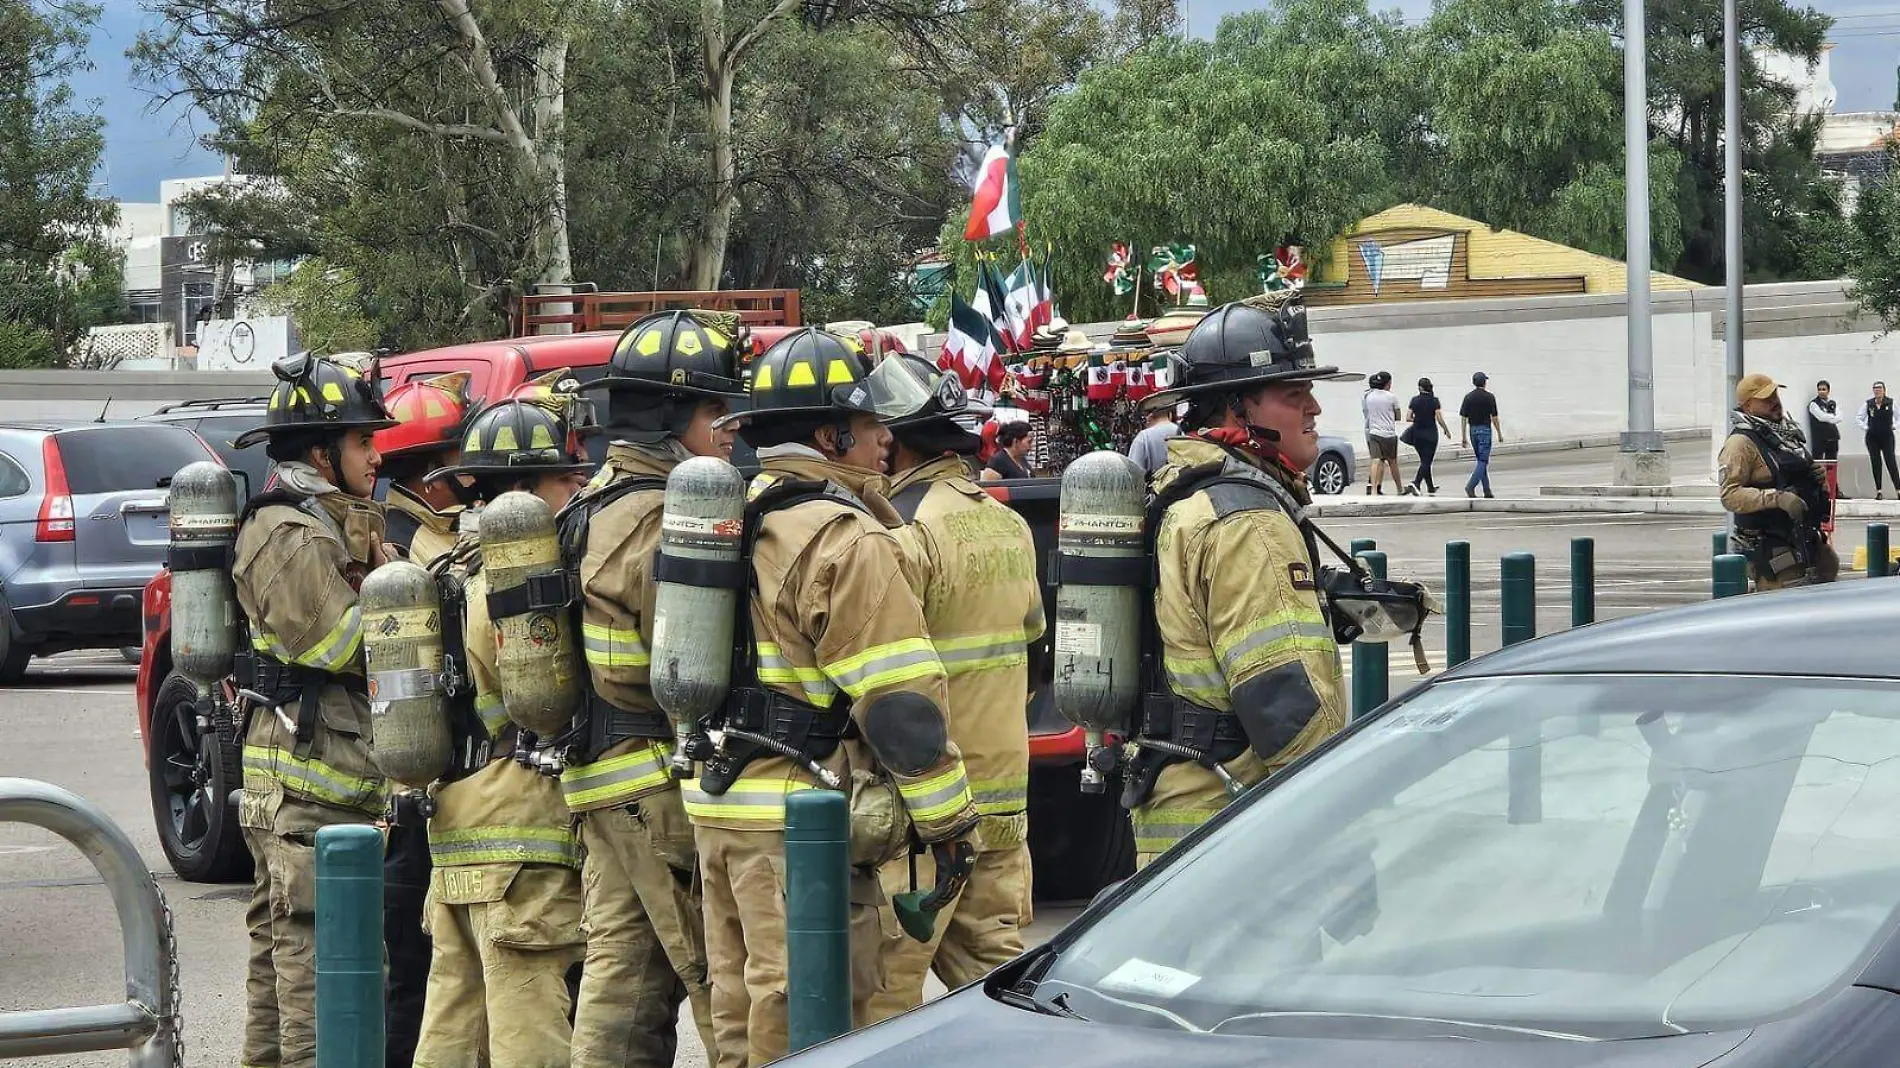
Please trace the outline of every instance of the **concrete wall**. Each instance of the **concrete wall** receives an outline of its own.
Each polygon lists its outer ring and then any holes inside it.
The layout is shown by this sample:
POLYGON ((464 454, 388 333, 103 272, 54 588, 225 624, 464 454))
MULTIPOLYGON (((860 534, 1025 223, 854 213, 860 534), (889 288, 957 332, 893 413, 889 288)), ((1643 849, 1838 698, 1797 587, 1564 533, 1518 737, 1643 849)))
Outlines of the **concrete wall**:
MULTIPOLYGON (((1612 435, 1625 429, 1627 420, 1626 299, 1621 293, 1320 308, 1308 313, 1319 361, 1357 372, 1391 371, 1401 400, 1409 399, 1419 376, 1432 378, 1455 435, 1457 408, 1475 370, 1490 374, 1507 440, 1551 440, 1612 435)), ((1804 406, 1816 378, 1829 378, 1842 400, 1858 404, 1876 378, 1900 388, 1900 336, 1876 341, 1879 323, 1859 317, 1841 282, 1754 285, 1747 290, 1747 367, 1775 374, 1787 386, 1789 407, 1804 406)), ((1725 384, 1723 292, 1718 288, 1652 294, 1656 426, 1660 431, 1723 428, 1730 405, 1725 384)), ((1323 407, 1321 430, 1360 442, 1363 438, 1362 385, 1321 383, 1316 390, 1323 407)), ((1857 431, 1845 434, 1844 453, 1864 453, 1857 431)), ((1104 341, 1117 323, 1084 326, 1090 335, 1104 341)), ((942 335, 926 337, 923 351, 935 357, 942 335)))
POLYGON ((268 370, 254 373, 110 371, 0 371, 0 420, 43 419, 57 420, 97 418, 103 411, 108 419, 134 418, 176 401, 266 396, 273 380, 268 370))

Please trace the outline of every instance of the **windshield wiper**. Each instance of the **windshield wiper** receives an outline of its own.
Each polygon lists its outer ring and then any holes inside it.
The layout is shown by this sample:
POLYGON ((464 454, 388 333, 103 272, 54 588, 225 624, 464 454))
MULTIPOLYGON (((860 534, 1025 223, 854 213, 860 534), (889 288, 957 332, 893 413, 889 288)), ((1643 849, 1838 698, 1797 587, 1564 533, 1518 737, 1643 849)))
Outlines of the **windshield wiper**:
POLYGON ((1067 992, 1057 994, 1046 1002, 1017 988, 1005 988, 997 991, 997 997, 1007 1004, 1041 1014, 1084 1022, 1088 1022, 1087 1018, 1067 1005, 1069 996, 1067 992))
POLYGON ((1209 1029, 1209 1033, 1221 1033, 1228 1025, 1248 1021, 1301 1018, 1356 1019, 1446 1027, 1485 1032, 1494 1032, 1530 1037, 1571 1041, 1599 1041, 1594 1036, 1530 1027, 1440 1018, 1352 1012, 1340 1012, 1309 1010, 1283 1010, 1248 1013, 1228 1018, 1209 1029))

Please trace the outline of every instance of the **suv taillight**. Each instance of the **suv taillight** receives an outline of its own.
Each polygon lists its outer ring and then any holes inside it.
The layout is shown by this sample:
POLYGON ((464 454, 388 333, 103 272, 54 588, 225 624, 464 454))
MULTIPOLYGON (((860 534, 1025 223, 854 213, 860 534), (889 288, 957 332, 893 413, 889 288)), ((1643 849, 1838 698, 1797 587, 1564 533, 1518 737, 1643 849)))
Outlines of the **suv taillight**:
POLYGON ((61 454, 55 436, 49 435, 43 441, 43 463, 46 481, 45 494, 38 515, 34 539, 39 542, 72 542, 75 538, 75 513, 61 454))

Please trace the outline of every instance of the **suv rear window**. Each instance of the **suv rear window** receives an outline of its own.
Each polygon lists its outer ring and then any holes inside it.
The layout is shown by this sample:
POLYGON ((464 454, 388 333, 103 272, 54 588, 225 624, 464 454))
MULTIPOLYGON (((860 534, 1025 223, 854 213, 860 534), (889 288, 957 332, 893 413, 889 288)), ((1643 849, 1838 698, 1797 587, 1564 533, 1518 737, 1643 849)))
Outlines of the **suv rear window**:
POLYGON ((141 425, 137 426, 110 426, 62 431, 55 435, 71 493, 81 495, 156 488, 162 479, 168 478, 189 463, 215 458, 190 430, 173 426, 141 425))

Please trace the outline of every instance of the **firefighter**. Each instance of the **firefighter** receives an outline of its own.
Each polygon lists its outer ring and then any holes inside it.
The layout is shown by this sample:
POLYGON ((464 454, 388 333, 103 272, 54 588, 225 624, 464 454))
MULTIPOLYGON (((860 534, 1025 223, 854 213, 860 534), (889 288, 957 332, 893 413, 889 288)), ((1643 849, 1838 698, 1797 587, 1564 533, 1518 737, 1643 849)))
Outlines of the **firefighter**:
POLYGON ((469 372, 456 373, 410 382, 389 391, 385 405, 398 424, 377 433, 375 443, 383 461, 381 474, 388 482, 386 505, 388 542, 402 549, 411 561, 426 567, 454 547, 457 539, 456 523, 473 497, 467 478, 430 479, 430 472, 458 462, 462 438, 474 409, 468 398, 469 372))
POLYGON ((700 855, 718 1068, 756 1068, 788 1053, 784 900, 781 892, 786 797, 814 786, 852 791, 851 955, 854 1023, 864 1025, 882 985, 879 866, 903 854, 905 822, 937 861, 937 879, 925 907, 953 895, 976 858, 972 833, 979 820, 962 760, 947 737, 945 674, 928 634, 898 535, 901 521, 885 497, 884 456, 891 437, 878 418, 912 413, 922 401, 896 380, 873 380, 855 341, 808 327, 782 338, 753 363, 747 411, 728 417, 763 461, 745 517, 751 544, 749 611, 740 617, 742 671, 735 670, 720 749, 682 789, 700 855), (790 748, 799 758, 780 755, 772 746, 790 748))
MULTIPOLYGON (((498 634, 491 618, 480 542, 467 523, 451 558, 464 573, 464 645, 474 691, 473 720, 462 720, 451 773, 432 789, 428 834, 433 865, 425 920, 435 947, 415 1063, 420 1068, 475 1068, 487 1065, 538 1068, 568 1064, 570 995, 565 973, 581 958, 579 850, 556 780, 535 767, 530 740, 506 716, 497 666, 498 634)), ((564 416, 563 400, 545 394, 539 399, 510 399, 488 407, 469 423, 458 464, 432 472, 431 479, 471 476, 478 510, 509 491, 524 490, 558 511, 585 484, 588 467, 564 416)), ((489 555, 500 556, 500 546, 486 546, 489 555)))
MULTIPOLYGON (((466 397, 470 374, 457 372, 401 385, 388 393, 384 404, 397 425, 376 432, 374 443, 383 461, 380 474, 387 479, 386 540, 415 563, 426 567, 455 547, 457 522, 473 493, 462 478, 429 479, 431 470, 459 460, 462 435, 473 409, 466 397)), ((384 885, 384 921, 386 956, 386 1068, 407 1068, 412 1062, 423 1009, 431 950, 421 922, 430 869, 426 824, 412 793, 403 790, 392 797, 387 840, 384 885)))
POLYGON ((647 687, 655 596, 653 561, 659 547, 665 478, 680 461, 696 455, 730 459, 733 431, 712 426, 740 396, 738 322, 708 313, 669 310, 631 324, 616 345, 608 375, 587 387, 607 390, 606 426, 610 441, 602 471, 563 517, 564 541, 581 544, 583 646, 590 682, 585 762, 567 768, 561 781, 584 851, 586 958, 574 1023, 574 1068, 663 1068, 674 1062, 679 1004, 688 999, 709 1058, 715 1049, 694 836, 666 761, 673 730, 647 687))
POLYGON ((1158 578, 1154 607, 1166 693, 1146 702, 1142 735, 1164 740, 1175 753, 1144 747, 1134 759, 1124 800, 1133 813, 1138 864, 1145 865, 1226 805, 1229 781, 1249 786, 1318 745, 1345 725, 1345 707, 1335 633, 1321 600, 1317 552, 1300 510, 1311 501, 1303 473, 1316 459, 1318 405, 1311 383, 1361 379, 1316 365, 1301 306, 1253 300, 1219 307, 1194 327, 1177 355, 1176 386, 1149 396, 1143 406, 1152 409, 1187 401, 1184 433, 1167 441, 1167 463, 1151 482, 1162 515, 1154 538, 1158 578), (1181 759, 1182 747, 1202 755, 1200 760, 1181 759))
POLYGON ((322 826, 373 822, 383 811, 383 785, 368 748, 371 721, 364 680, 357 590, 367 572, 387 561, 382 508, 371 500, 379 462, 372 435, 392 424, 374 387, 375 377, 344 357, 322 358, 303 353, 277 361, 264 424, 237 437, 240 449, 262 443, 276 465, 267 487, 243 508, 232 564, 235 593, 250 632, 251 651, 239 659, 235 676, 246 697, 239 823, 255 864, 254 892, 247 916, 250 950, 242 1065, 299 1068, 315 1064, 315 835, 322 826))
MULTIPOLYGON (((978 430, 989 412, 970 403, 956 376, 943 374, 919 357, 898 354, 879 365, 910 370, 931 399, 918 413, 886 422, 894 437, 892 504, 910 531, 929 633, 947 675, 949 733, 967 767, 980 820, 977 860, 963 893, 940 912, 931 941, 899 940, 886 957, 887 983, 872 1005, 876 1019, 895 1015, 921 1003, 926 972, 933 970, 951 990, 976 980, 1023 952, 1022 931, 1031 918, 1031 878, 1027 834, 1029 647, 1044 631, 1043 608, 1032 536, 1023 518, 979 488, 971 478, 971 460, 983 446, 978 430)), ((902 858, 885 866, 882 880, 888 893, 900 893, 934 874, 921 857, 916 870, 902 858)))

